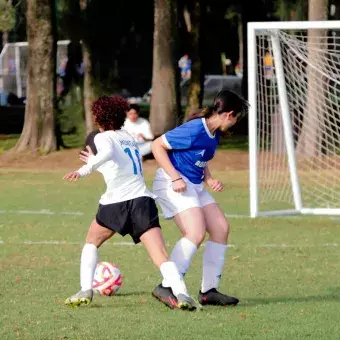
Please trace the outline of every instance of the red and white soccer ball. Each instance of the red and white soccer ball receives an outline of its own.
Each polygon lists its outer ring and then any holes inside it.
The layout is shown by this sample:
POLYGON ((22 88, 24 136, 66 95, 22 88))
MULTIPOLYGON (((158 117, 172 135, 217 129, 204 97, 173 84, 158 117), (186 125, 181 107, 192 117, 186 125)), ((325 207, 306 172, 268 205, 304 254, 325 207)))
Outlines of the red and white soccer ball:
POLYGON ((97 264, 93 281, 93 291, 101 295, 108 296, 114 295, 120 288, 122 284, 122 275, 118 267, 112 263, 108 262, 101 262, 97 264))

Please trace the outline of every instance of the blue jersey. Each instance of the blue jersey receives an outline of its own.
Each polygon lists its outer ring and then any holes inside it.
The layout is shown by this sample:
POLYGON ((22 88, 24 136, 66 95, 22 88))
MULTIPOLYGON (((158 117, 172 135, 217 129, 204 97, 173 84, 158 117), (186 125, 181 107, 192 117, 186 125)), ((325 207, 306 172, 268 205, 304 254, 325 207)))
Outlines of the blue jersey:
POLYGON ((174 129, 169 131, 162 136, 163 141, 169 149, 168 153, 170 160, 174 167, 193 183, 198 184, 202 183, 204 176, 204 170, 209 160, 213 159, 219 140, 219 134, 212 135, 207 126, 204 118, 189 121, 174 129))

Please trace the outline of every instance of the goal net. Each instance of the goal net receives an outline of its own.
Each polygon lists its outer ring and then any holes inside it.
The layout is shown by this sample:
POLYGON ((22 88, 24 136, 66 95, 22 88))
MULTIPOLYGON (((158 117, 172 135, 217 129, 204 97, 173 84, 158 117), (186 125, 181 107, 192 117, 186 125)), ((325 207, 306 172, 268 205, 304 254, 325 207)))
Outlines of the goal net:
MULTIPOLYGON (((0 92, 3 92, 15 94, 19 98, 26 97, 26 86, 28 67, 28 42, 18 42, 16 43, 7 43, 4 47, 0 54, 0 92)), ((58 72, 58 68, 62 61, 67 58, 67 51, 69 40, 58 41, 57 46, 57 68, 56 72, 58 72)))
POLYGON ((340 33, 340 21, 329 22, 249 23, 248 28, 248 60, 249 76, 248 80, 250 104, 249 127, 250 157, 250 188, 251 216, 298 213, 307 214, 322 214, 335 215, 340 214, 340 33))

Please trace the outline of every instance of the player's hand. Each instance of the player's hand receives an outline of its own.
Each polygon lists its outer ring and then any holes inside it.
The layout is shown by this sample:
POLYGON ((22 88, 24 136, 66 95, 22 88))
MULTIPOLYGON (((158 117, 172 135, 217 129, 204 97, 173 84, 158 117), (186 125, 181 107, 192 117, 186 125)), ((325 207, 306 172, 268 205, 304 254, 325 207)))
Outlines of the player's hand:
POLYGON ((67 174, 62 178, 65 180, 67 180, 71 182, 73 181, 77 181, 80 177, 80 174, 78 172, 74 171, 75 172, 71 172, 67 174))
POLYGON ((207 183, 210 188, 214 191, 216 192, 220 192, 224 191, 224 186, 221 181, 220 181, 216 179, 210 178, 212 179, 207 180, 207 183))
POLYGON ((174 191, 178 193, 182 193, 186 191, 186 186, 187 188, 185 181, 183 179, 179 179, 181 180, 178 180, 174 182, 172 182, 172 187, 174 191))
POLYGON ((79 155, 79 159, 85 163, 88 163, 88 160, 91 155, 93 155, 93 152, 90 146, 87 145, 86 147, 87 151, 81 151, 79 155))
POLYGON ((136 137, 137 137, 137 140, 141 141, 145 141, 145 139, 143 135, 144 134, 138 133, 136 137))

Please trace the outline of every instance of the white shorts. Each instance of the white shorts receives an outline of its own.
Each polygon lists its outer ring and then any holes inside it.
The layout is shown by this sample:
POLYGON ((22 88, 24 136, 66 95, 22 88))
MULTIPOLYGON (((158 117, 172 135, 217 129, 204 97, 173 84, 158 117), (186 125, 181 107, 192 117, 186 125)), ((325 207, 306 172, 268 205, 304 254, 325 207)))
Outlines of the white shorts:
POLYGON ((215 200, 209 192, 204 189, 204 184, 194 184, 188 180, 185 176, 181 175, 186 183, 187 187, 186 191, 183 193, 178 193, 173 190, 172 183, 170 178, 163 169, 158 169, 153 184, 153 193, 157 196, 156 201, 160 206, 162 210, 164 218, 170 219, 179 213, 188 209, 196 207, 202 207, 216 202, 215 200))

